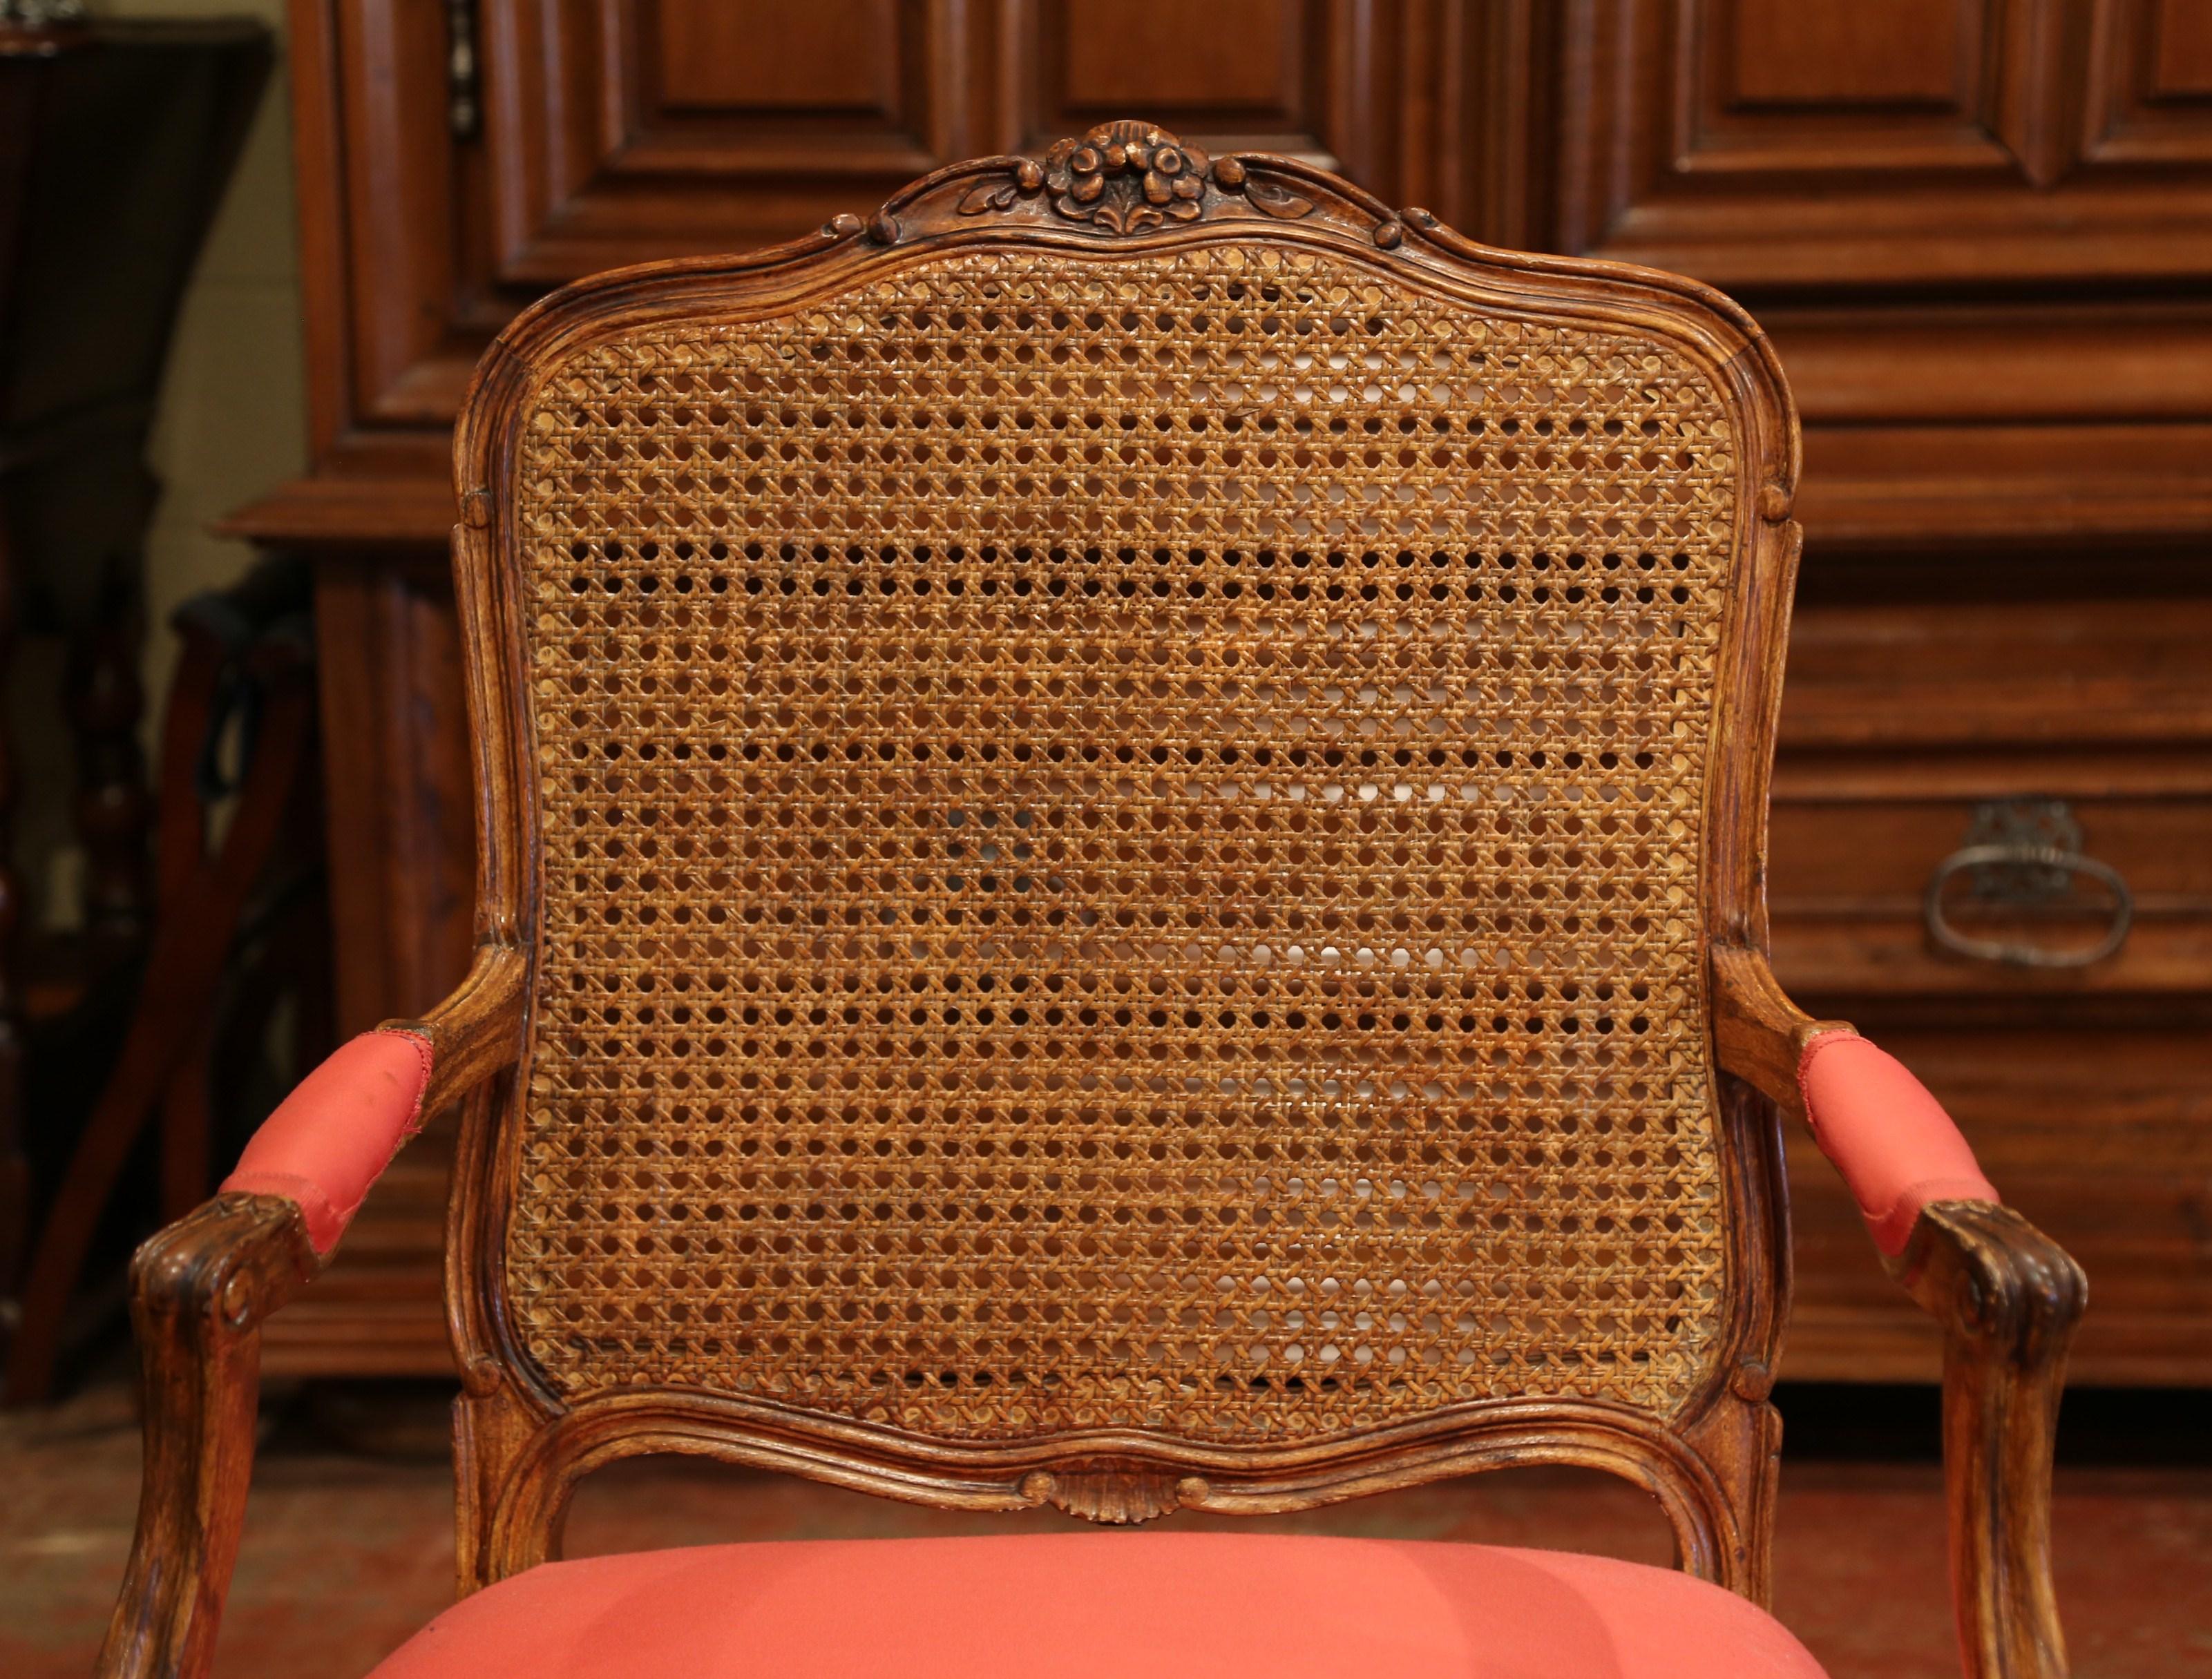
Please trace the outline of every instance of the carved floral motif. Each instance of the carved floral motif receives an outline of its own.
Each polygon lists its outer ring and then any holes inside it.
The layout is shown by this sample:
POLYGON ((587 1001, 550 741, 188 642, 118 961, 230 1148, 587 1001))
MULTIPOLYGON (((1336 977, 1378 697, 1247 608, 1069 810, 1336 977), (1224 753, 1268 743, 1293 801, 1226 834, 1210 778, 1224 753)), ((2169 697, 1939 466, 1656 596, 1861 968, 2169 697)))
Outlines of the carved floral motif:
POLYGON ((1057 212, 1071 219, 1093 221, 1115 233, 1133 232, 1143 227, 1197 218, 1210 161, 1204 151, 1184 145, 1158 127, 1133 122, 1118 122, 1100 126, 1079 140, 1062 139, 1051 149, 1044 161, 1045 185, 1057 212))
POLYGON ((971 187, 958 206, 964 215, 1005 209, 1042 192, 1058 215, 1119 234, 1199 219, 1222 193, 1237 193, 1266 214, 1288 219, 1304 216, 1315 209, 1313 200, 1252 176, 1241 159, 1228 156, 1217 161, 1158 125, 1135 121, 1117 121, 1096 126, 1080 137, 1058 141, 1042 161, 1021 158, 1005 176, 971 187))

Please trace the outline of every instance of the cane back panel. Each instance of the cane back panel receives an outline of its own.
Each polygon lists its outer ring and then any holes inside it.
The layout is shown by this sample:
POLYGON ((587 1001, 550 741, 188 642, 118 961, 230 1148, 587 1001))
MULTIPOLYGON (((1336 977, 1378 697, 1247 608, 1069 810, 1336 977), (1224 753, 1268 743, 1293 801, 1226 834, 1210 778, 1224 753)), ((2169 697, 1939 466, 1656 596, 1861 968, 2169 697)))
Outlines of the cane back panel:
POLYGON ((1148 250, 959 243, 859 269, 831 291, 763 310, 702 308, 582 338, 519 403, 513 494, 527 743, 541 840, 537 989, 503 1266, 514 1338, 557 1397, 672 1385, 965 1443, 1123 1425, 1210 1443, 1316 1440, 1471 1400, 1532 1395, 1676 1408, 1714 1369, 1730 1282, 1729 1215, 1705 1019, 1701 891, 1718 652, 1737 543, 1743 443, 1707 373, 1665 336, 1471 303, 1380 254, 1247 235, 1148 250))

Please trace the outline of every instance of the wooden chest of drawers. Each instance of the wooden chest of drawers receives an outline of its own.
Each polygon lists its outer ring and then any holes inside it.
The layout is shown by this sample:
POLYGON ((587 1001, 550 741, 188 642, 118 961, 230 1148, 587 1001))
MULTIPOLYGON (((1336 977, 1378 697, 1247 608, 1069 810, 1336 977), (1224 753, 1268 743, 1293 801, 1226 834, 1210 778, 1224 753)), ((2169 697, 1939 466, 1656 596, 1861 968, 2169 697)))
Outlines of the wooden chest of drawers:
MULTIPOLYGON (((315 470, 241 518, 240 530, 317 558, 341 1024, 355 1027, 430 1004, 464 969, 470 943, 470 806, 445 556, 450 420, 477 354, 514 312, 565 278, 649 258, 753 247, 878 203, 913 176, 962 156, 1042 148, 1104 118, 1143 116, 1215 151, 1255 147, 1302 155, 1493 243, 1657 264, 1729 290, 1773 336, 1803 414, 1806 557, 1773 811, 1774 946, 1782 978, 1813 1008, 1856 1021, 1912 1063, 1959 1114, 2006 1190, 2081 1256, 2093 1281, 2077 1379, 2212 1383, 2212 6, 2142 0, 1991 8, 1977 1, 1412 0, 1383 7, 1220 0, 1205 9, 1076 7, 1046 0, 819 5, 779 0, 644 0, 603 9, 290 0, 315 470), (1924 924, 1929 876, 2023 800, 2132 893, 2135 922, 2116 953, 2087 968, 2023 967, 1947 952, 1924 924), (474 16, 474 52, 455 53, 449 21, 474 16)), ((337 1269, 270 1329, 274 1367, 395 1373, 445 1366, 438 1299, 443 1158, 434 1130, 379 1188, 337 1269)), ((1797 1173, 1798 1303, 1785 1374, 1832 1379, 1931 1376, 1935 1353, 1817 1158, 1797 1173)), ((1957 868, 1944 911, 1965 938, 2094 942, 2108 900, 2087 874, 2015 904, 2020 869, 1957 868)))
MULTIPOLYGON (((1793 637, 1772 814, 1770 879, 1776 968, 1792 993, 1815 1013, 1850 1018, 1913 1066, 1956 1116, 2006 1196, 2072 1251, 2091 1276, 2093 1305, 2077 1344, 2077 1375, 2106 1383, 2212 1383, 2212 602, 2172 600, 1815 608, 1801 611, 1793 637), (2033 967, 1954 953, 1929 932, 1926 893, 1931 878, 1968 840, 2057 822, 2084 856, 2117 871, 2132 903, 2132 920, 2117 951, 2086 967, 2033 967)), ((1859 1221, 1825 1161, 1800 1137, 1791 1162, 1799 1270, 1786 1372, 1828 1377, 1923 1379, 1937 1367, 1928 1324, 1875 1268, 1859 1221)), ((1955 870, 1944 894, 1947 919, 1964 935, 2076 956, 2093 949, 2116 907, 2103 885, 2001 864, 1955 870)))

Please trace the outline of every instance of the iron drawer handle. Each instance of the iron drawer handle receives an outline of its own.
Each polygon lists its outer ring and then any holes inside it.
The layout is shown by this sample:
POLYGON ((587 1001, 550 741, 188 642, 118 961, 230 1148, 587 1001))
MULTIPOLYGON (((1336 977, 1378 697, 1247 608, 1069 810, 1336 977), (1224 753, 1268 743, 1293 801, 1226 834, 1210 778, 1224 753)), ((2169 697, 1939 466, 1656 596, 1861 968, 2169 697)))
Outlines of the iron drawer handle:
POLYGON ((1929 879, 1924 899, 1924 918, 1929 936, 1942 947, 1969 958, 2012 966, 2047 968, 2087 967, 2116 952, 2129 935, 2134 917, 2134 897, 2124 878, 2112 866, 2072 850, 2013 844, 1982 844, 1965 846, 1940 862, 1929 879), (2048 870, 2089 876, 2102 884, 2113 898, 2111 921, 2102 938, 2094 945, 2077 950, 2052 950, 2036 944, 1977 937, 1960 932, 1947 919, 1943 906, 1944 888, 1954 876, 1967 869, 2048 870))

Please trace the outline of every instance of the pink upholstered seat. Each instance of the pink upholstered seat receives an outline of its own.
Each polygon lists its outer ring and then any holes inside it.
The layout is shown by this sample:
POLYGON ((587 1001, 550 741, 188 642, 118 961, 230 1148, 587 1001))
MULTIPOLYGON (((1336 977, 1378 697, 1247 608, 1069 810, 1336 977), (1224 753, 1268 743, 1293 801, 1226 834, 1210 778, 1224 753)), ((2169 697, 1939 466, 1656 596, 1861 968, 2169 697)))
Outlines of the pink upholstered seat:
POLYGON ((720 1679, 772 1675, 780 1679, 1127 1679, 1135 1675, 1275 1679, 1820 1679, 1818 1664, 1778 1622, 1739 1597, 1673 1571, 1582 1555, 1435 1543, 1229 1533, 1102 1532, 1069 1535, 741 1544, 624 1555, 541 1566, 465 1600, 418 1634, 377 1670, 374 1679, 720 1679))

